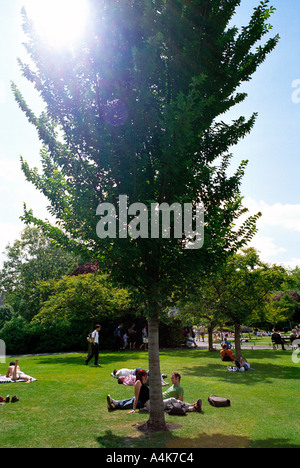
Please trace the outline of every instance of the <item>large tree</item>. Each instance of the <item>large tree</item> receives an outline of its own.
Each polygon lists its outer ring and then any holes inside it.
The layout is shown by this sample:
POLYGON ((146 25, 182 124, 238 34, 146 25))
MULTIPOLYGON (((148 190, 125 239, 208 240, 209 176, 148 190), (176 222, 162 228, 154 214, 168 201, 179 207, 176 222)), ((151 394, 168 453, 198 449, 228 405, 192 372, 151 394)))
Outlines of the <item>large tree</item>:
POLYGON ((158 323, 161 311, 193 284, 201 272, 215 266, 226 256, 245 244, 255 233, 256 216, 250 218, 239 228, 234 229, 234 222, 246 210, 242 205, 240 186, 246 165, 244 160, 233 176, 229 177, 227 171, 230 161, 230 148, 249 133, 255 122, 255 113, 248 120, 242 117, 227 124, 219 117, 247 97, 238 87, 250 78, 278 41, 278 36, 262 40, 269 30, 268 19, 272 10, 264 0, 254 10, 248 25, 240 29, 229 24, 241 0, 90 0, 91 13, 86 35, 79 48, 58 53, 37 34, 24 12, 24 29, 28 36, 26 47, 34 66, 20 63, 23 73, 34 85, 45 102, 45 110, 39 117, 34 115, 15 84, 13 89, 17 102, 37 129, 40 138, 44 144, 41 152, 43 168, 42 175, 22 160, 24 174, 51 202, 51 212, 58 220, 57 227, 36 218, 30 210, 25 209, 24 220, 41 226, 55 240, 96 260, 102 270, 106 269, 115 279, 135 288, 146 305, 149 318, 149 357, 151 410, 147 428, 166 429, 159 383, 158 323), (204 246, 200 249, 187 249, 185 233, 175 239, 174 228, 153 238, 145 225, 145 213, 136 219, 129 216, 132 229, 144 236, 130 237, 117 211, 106 228, 116 227, 116 237, 99 238, 96 231, 98 219, 96 213, 99 203, 108 202, 117 208, 120 195, 127 195, 129 206, 137 202, 146 205, 146 216, 153 221, 156 213, 151 217, 150 203, 175 203, 203 204, 205 217, 204 246))

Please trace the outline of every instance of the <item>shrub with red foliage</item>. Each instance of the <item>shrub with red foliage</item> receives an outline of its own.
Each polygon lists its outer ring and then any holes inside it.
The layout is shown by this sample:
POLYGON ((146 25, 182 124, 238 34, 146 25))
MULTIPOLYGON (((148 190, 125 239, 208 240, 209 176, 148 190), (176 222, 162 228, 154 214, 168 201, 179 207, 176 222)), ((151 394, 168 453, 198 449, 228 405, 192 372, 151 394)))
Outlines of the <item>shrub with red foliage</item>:
POLYGON ((97 263, 92 262, 81 265, 80 265, 69 275, 72 276, 76 276, 84 274, 95 273, 99 270, 99 267, 97 263))

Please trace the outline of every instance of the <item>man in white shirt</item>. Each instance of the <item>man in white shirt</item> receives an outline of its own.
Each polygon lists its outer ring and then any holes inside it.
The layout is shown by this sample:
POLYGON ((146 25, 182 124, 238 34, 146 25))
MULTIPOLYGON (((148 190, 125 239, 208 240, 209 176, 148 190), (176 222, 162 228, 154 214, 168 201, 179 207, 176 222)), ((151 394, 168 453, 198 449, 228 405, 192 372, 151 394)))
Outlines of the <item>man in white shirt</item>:
POLYGON ((94 356, 94 362, 95 366, 101 366, 98 364, 99 350, 99 334, 101 327, 101 325, 96 325, 96 327, 94 331, 92 332, 91 336, 92 344, 92 348, 91 353, 90 353, 85 361, 85 363, 87 366, 89 362, 94 356))

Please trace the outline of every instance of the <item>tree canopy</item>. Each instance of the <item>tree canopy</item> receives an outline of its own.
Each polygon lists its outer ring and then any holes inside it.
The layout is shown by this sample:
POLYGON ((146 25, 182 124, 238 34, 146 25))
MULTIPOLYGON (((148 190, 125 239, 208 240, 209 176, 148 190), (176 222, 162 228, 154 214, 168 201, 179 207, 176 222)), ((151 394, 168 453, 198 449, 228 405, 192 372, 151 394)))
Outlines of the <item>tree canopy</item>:
POLYGON ((15 312, 19 313, 30 321, 33 316, 38 312, 41 298, 37 283, 51 279, 57 279, 66 274, 68 274, 78 266, 79 258, 62 248, 52 243, 43 232, 41 228, 31 227, 26 227, 22 232, 20 238, 15 240, 12 244, 7 246, 5 251, 6 259, 0 272, 0 289, 4 294, 5 302, 11 305, 15 312))

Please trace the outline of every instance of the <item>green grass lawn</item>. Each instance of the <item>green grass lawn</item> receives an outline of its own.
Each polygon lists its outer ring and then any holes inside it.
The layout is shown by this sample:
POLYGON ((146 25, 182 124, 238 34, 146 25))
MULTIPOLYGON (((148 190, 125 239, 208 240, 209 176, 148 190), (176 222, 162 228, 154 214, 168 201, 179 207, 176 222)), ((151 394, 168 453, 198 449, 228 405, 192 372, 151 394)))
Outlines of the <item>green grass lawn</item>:
MULTIPOLYGON (((132 397, 133 388, 120 385, 110 375, 114 368, 129 367, 141 367, 148 368, 146 351, 127 351, 123 353, 102 353, 100 361, 103 367, 84 366, 84 354, 25 357, 20 359, 21 369, 39 380, 30 384, 20 383, 0 384, 0 395, 4 397, 8 394, 19 396, 20 402, 6 404, 0 407, 0 448, 16 447, 33 448, 43 447, 122 448, 146 448, 242 447, 287 448, 300 447, 300 410, 299 399, 300 365, 292 362, 292 352, 279 350, 255 351, 244 351, 245 356, 256 370, 243 373, 227 372, 227 364, 220 361, 219 352, 209 353, 205 350, 161 350, 161 370, 169 376, 174 369, 182 373, 182 384, 185 390, 185 400, 192 403, 202 397, 204 414, 190 413, 184 417, 166 415, 166 421, 181 426, 172 432, 147 435, 137 429, 138 425, 147 421, 148 415, 144 413, 129 414, 125 411, 107 412, 106 396, 109 392, 114 399, 132 397), (231 399, 231 408, 213 408, 207 400, 211 393, 231 399)), ((0 373, 5 374, 9 359, 6 364, 0 364, 0 373)))

